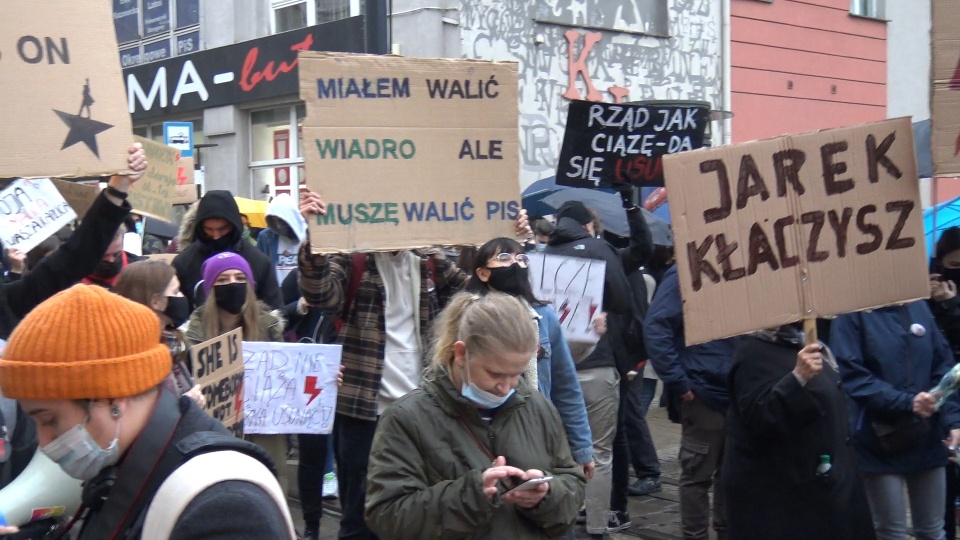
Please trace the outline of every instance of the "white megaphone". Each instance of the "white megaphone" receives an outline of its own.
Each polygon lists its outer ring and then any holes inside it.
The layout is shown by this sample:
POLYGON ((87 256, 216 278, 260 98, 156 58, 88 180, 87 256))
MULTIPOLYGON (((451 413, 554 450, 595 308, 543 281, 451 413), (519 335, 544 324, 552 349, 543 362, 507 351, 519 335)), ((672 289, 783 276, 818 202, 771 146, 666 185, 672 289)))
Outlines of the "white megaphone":
POLYGON ((74 514, 81 506, 82 482, 67 475, 61 467, 47 457, 38 449, 30 462, 17 478, 0 491, 0 525, 19 526, 42 519, 74 514))

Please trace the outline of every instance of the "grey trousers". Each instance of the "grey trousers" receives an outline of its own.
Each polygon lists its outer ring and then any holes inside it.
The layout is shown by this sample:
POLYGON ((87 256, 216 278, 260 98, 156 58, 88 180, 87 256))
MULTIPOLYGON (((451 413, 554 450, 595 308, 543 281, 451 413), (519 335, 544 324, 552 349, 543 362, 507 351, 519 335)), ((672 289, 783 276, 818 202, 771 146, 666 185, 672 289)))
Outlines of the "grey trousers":
POLYGON ((914 537, 918 540, 941 540, 945 538, 943 508, 945 507, 946 477, 943 466, 911 474, 864 474, 863 478, 878 540, 899 540, 907 538, 907 504, 904 487, 908 495, 913 524, 914 537))
POLYGON ((586 510, 587 516, 586 529, 588 534, 604 534, 607 528, 612 476, 612 448, 617 426, 619 399, 619 375, 614 367, 585 369, 577 372, 582 389, 587 411, 588 419, 593 439, 595 468, 594 476, 586 485, 586 510))
POLYGON ((726 423, 725 414, 710 407, 698 398, 688 402, 684 401, 681 408, 682 426, 680 455, 681 471, 679 491, 682 535, 686 539, 707 540, 710 521, 710 508, 709 491, 712 485, 714 489, 713 525, 720 538, 725 538, 726 520, 725 496, 720 478, 726 423))

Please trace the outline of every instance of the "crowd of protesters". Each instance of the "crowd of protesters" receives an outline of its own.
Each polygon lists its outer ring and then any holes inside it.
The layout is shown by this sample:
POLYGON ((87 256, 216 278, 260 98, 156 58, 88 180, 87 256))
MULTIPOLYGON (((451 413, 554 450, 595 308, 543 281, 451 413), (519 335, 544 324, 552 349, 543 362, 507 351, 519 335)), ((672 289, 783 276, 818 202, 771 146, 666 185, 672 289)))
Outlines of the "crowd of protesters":
POLYGON ((670 239, 655 238, 630 186, 618 186, 629 237, 602 232, 603 215, 579 201, 567 201, 547 220, 516 216, 515 238, 493 238, 478 248, 458 248, 456 261, 444 247, 372 253, 315 254, 306 230, 327 209, 320 193, 275 196, 266 213, 267 229, 252 232, 229 191, 209 191, 187 211, 178 237, 169 239, 172 262, 142 259, 142 250, 127 251, 129 234, 143 239, 143 222, 132 218, 126 192, 147 166, 141 146, 130 147, 130 174, 113 177, 75 229, 54 235, 29 253, 7 250, 0 292, 1 487, 20 475, 38 449, 83 485, 82 508, 74 515, 0 529, 11 538, 51 538, 70 529, 78 538, 319 538, 324 495, 340 498, 339 538, 573 538, 578 525, 593 539, 632 527, 627 496, 648 496, 662 490, 660 464, 646 416, 659 389, 670 418, 681 425, 679 494, 682 537, 758 539, 846 539, 955 538, 954 508, 960 477, 951 452, 960 446, 960 401, 929 393, 955 364, 960 347, 960 228, 943 232, 931 265, 930 300, 848 314, 820 323, 821 340, 810 344, 796 323, 688 347, 684 339, 683 304, 670 239), (342 362, 333 434, 235 438, 207 414, 188 348, 239 328, 246 341, 342 344, 342 362), (604 261, 603 310, 593 321, 596 344, 566 340, 556 311, 531 288, 529 257, 541 253, 604 261), (289 454, 296 453, 303 528, 296 530, 287 503, 289 454))

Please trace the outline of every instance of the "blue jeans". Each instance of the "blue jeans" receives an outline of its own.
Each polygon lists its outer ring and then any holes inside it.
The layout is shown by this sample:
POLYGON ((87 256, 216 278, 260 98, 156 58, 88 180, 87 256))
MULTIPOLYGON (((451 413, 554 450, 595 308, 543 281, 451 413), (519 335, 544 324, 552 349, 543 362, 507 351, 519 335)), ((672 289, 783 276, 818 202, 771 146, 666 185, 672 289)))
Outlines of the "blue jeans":
POLYGON ((367 471, 369 458, 377 422, 362 420, 337 413, 335 420, 334 434, 339 486, 339 499, 342 511, 338 540, 377 540, 377 536, 370 531, 364 520, 364 509, 367 471))
POLYGON ((943 521, 943 510, 945 506, 946 477, 944 468, 940 467, 911 474, 864 474, 864 483, 877 535, 877 540, 899 540, 907 537, 906 501, 904 497, 904 485, 906 485, 912 517, 914 534, 917 540, 943 540, 945 536, 943 521))

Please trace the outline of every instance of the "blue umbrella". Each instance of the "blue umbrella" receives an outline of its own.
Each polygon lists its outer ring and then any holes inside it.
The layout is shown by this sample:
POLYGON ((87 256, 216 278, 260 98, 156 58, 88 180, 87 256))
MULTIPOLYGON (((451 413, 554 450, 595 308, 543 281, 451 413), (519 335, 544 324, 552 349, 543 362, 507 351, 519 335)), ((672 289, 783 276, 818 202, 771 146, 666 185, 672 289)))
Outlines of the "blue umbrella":
POLYGON ((549 215, 553 213, 554 208, 542 202, 543 198, 563 188, 563 186, 557 186, 555 180, 555 176, 551 176, 543 179, 538 180, 526 188, 522 194, 522 207, 526 210, 528 215, 532 217, 537 217, 549 215))
POLYGON ((927 249, 928 255, 932 256, 934 251, 934 246, 940 235, 946 229, 956 226, 960 226, 960 197, 957 198, 937 205, 937 206, 925 209, 923 215, 927 249), (934 230, 934 214, 936 214, 936 230, 934 230))

